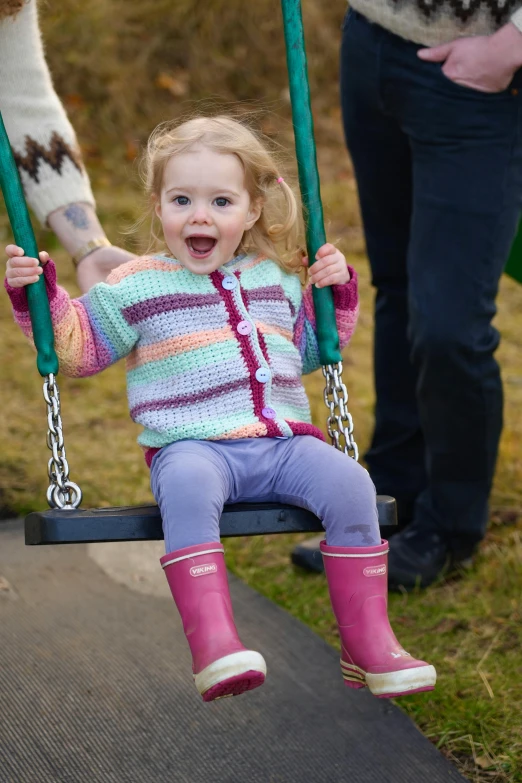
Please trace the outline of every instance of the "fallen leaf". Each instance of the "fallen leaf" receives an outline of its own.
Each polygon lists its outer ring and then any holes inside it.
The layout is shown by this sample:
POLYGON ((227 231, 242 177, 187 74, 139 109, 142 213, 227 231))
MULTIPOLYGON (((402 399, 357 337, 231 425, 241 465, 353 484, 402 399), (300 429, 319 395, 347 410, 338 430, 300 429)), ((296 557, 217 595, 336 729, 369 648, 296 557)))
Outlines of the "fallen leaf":
POLYGON ((488 756, 483 755, 475 757, 475 764, 481 769, 486 770, 492 767, 494 763, 488 756))
POLYGON ((174 74, 170 74, 162 71, 156 78, 156 85, 160 88, 169 91, 174 97, 182 97, 188 93, 189 72, 179 71, 174 74))

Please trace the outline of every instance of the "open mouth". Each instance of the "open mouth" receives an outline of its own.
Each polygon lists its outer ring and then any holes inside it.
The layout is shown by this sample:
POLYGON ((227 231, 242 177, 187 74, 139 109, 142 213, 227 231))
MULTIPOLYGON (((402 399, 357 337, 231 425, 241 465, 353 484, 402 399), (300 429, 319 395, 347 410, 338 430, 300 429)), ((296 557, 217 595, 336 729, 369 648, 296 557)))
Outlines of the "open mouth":
POLYGON ((195 235, 187 238, 186 240, 186 244, 190 254, 194 258, 198 258, 200 259, 208 257, 212 252, 217 242, 216 239, 208 236, 200 235, 195 235))

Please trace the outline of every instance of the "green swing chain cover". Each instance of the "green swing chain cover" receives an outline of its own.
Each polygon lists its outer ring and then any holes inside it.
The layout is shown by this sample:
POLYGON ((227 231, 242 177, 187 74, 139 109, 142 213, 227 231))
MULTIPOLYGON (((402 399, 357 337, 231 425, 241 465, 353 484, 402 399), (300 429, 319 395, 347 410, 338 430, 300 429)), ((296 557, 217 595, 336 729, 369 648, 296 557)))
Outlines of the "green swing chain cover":
MULTIPOLYGON (((38 258, 38 250, 17 168, 12 153, 11 148, 2 117, 0 112, 0 185, 4 198, 16 244, 24 249, 26 256, 38 258)), ((26 287, 29 308, 34 340, 37 351, 37 369, 43 377, 51 373, 57 375, 59 367, 58 360, 54 347, 54 336, 48 299, 42 275, 38 281, 26 287)))
MULTIPOLYGON (((317 251, 326 241, 314 136, 313 120, 311 108, 303 25, 300 0, 281 0, 282 8, 290 92, 295 139, 296 154, 306 230, 306 241, 309 260, 312 264, 317 251)), ((323 365, 334 364, 342 360, 340 350, 332 292, 330 287, 319 289, 313 287, 313 295, 320 356, 323 365)))

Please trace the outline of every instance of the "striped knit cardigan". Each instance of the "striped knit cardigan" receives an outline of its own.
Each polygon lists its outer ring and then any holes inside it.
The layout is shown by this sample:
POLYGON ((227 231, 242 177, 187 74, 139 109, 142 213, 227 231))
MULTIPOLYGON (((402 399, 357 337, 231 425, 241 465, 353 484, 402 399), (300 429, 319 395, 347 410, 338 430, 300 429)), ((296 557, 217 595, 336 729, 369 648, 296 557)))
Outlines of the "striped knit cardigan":
MULTIPOLYGON (((138 257, 114 270, 106 281, 74 301, 56 282, 56 271, 52 261, 45 266, 45 276, 55 334, 55 345, 63 373, 74 377, 94 375, 126 355, 128 397, 131 418, 145 428, 137 440, 145 450, 148 465, 158 449, 179 439, 227 439, 261 437, 284 437, 307 434, 323 439, 322 433, 311 424, 310 408, 300 376, 320 367, 311 287, 302 290, 298 275, 286 273, 279 265, 262 256, 240 256, 209 275, 196 275, 168 256, 138 257)), ((332 287, 341 346, 346 345, 354 330, 358 308, 356 274, 352 268, 349 283, 332 287)), ((8 288, 17 322, 29 338, 32 334, 25 289, 8 288)))

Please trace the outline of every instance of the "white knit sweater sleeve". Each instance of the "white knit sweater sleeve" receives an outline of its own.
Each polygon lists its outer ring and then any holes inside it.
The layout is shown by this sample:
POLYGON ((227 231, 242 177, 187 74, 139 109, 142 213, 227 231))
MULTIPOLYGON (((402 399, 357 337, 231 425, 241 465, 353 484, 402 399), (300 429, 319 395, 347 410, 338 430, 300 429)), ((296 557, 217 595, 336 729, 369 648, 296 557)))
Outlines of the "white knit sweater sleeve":
POLYGON ((38 23, 36 0, 27 0, 19 14, 0 19, 0 109, 15 157, 27 200, 40 221, 45 224, 50 213, 61 207, 74 202, 95 204, 89 180, 83 165, 75 133, 54 88, 45 59, 38 23))

